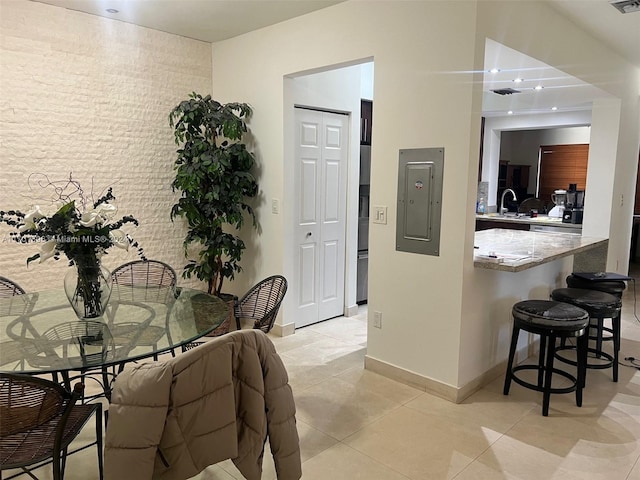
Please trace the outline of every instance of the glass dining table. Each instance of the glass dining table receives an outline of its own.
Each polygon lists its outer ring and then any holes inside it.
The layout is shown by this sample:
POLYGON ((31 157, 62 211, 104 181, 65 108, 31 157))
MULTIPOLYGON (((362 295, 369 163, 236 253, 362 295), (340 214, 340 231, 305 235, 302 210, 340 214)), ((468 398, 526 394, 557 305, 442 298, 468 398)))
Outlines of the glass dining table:
POLYGON ((0 299, 0 372, 61 375, 67 385, 71 374, 95 371, 103 375, 105 396, 109 397, 110 388, 106 375, 109 366, 114 376, 129 362, 141 360, 180 348, 209 333, 221 324, 230 313, 228 304, 217 297, 190 288, 114 286, 106 312, 102 317, 89 320, 78 319, 68 301, 62 289, 31 293, 0 299))

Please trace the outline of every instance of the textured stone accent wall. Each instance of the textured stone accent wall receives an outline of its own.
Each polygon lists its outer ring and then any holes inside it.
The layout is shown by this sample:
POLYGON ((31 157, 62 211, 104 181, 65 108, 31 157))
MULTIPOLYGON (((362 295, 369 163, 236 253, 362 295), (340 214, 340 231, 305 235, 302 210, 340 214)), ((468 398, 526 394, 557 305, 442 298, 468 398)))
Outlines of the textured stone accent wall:
MULTIPOLYGON (((212 73, 211 44, 44 4, 23 0, 0 2, 0 209, 28 209, 34 204, 47 205, 42 191, 28 189, 28 176, 36 172, 43 173, 53 180, 64 179, 71 172, 87 192, 93 190, 96 198, 109 186, 113 187, 120 215, 131 214, 140 221, 140 227, 123 227, 141 243, 148 258, 162 260, 172 265, 180 273, 185 262, 182 250, 183 221, 170 222, 169 213, 175 197, 170 188, 176 147, 168 120, 168 112, 192 91, 210 93, 212 73)), ((6 241, 10 228, 3 224, 0 228, 0 275, 11 278, 28 290, 62 287, 62 277, 69 267, 65 258, 26 266, 26 258, 40 250, 37 245, 16 245, 6 241)), ((136 253, 112 248, 103 262, 108 269, 137 258, 136 253)), ((186 285, 195 283, 179 280, 186 285)))

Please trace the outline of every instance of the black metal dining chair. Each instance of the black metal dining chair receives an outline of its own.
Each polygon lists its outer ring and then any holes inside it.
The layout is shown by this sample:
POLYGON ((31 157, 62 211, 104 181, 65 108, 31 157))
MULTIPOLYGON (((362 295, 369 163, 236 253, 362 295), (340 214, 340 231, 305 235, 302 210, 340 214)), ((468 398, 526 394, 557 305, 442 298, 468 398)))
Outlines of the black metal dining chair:
POLYGON ((0 373, 0 409, 2 413, 2 420, 0 424, 0 470, 21 469, 18 473, 5 478, 6 480, 25 473, 36 479, 31 471, 53 462, 53 480, 63 480, 67 458, 71 454, 94 445, 97 446, 99 478, 103 480, 102 435, 102 407, 100 403, 82 405, 77 403, 84 388, 83 384, 77 383, 71 393, 54 382, 40 378, 23 375, 0 373), (68 448, 94 413, 96 422, 96 441, 73 450, 68 448))
MULTIPOLYGON (((142 300, 168 304, 175 298, 175 290, 177 282, 177 276, 175 271, 169 264, 156 260, 138 260, 123 264, 112 271, 111 277, 113 282, 112 293, 112 298, 131 301, 142 300)), ((157 351, 159 341, 163 336, 167 335, 171 344, 170 333, 168 328, 156 325, 148 325, 136 340, 136 346, 150 347, 157 351)), ((126 335, 126 325, 123 331, 119 331, 116 325, 113 330, 114 336, 126 335)), ((153 354, 154 361, 158 359, 157 354, 153 354)), ((170 353, 175 357, 175 352, 171 348, 170 353)))
MULTIPOLYGON (((98 394, 85 397, 84 392, 80 399, 84 402, 103 396, 110 400, 111 382, 116 376, 115 371, 111 372, 104 364, 118 358, 118 351, 108 325, 100 321, 84 320, 67 322, 56 325, 45 331, 34 343, 38 349, 37 353, 29 358, 29 363, 35 367, 47 367, 60 373, 66 389, 71 390, 71 383, 75 380, 79 380, 85 385, 88 379, 100 385, 101 390, 98 394)), ((118 348, 131 348, 127 344, 118 348)), ((53 377, 57 384, 57 372, 53 377)))
POLYGON ((25 290, 16 283, 9 279, 5 277, 0 276, 0 298, 6 298, 11 297, 17 295, 26 294, 25 290))
POLYGON ((285 277, 279 275, 275 275, 264 279, 252 287, 241 299, 236 302, 234 309, 237 329, 241 330, 241 320, 247 319, 253 321, 253 328, 261 330, 267 334, 272 328, 287 290, 287 281, 285 277))
MULTIPOLYGON (((18 369, 24 365, 26 354, 24 347, 13 341, 9 341, 0 343, 0 365, 14 364, 18 369)), ((9 305, 3 303, 0 315, 9 315, 26 314, 33 308, 35 297, 31 296, 30 298, 21 297, 19 301, 13 302, 12 300, 9 305)), ((25 290, 15 282, 5 277, 0 276, 0 299, 9 299, 19 296, 26 295, 25 290)))

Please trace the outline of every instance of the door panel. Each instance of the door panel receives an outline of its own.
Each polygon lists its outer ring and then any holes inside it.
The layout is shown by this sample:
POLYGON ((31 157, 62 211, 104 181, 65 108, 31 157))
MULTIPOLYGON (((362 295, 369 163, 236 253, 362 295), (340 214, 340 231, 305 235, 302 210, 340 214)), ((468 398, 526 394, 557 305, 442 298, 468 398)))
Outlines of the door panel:
POLYGON ((317 163, 315 159, 311 158, 303 158, 301 161, 301 173, 300 184, 302 185, 300 201, 301 203, 300 216, 299 220, 301 224, 315 224, 317 221, 317 193, 316 186, 318 182, 317 167, 317 163))
POLYGON ((331 161, 326 163, 326 169, 324 187, 324 194, 325 204, 323 221, 326 223, 331 222, 338 222, 340 219, 340 212, 339 197, 334 193, 336 186, 340 181, 340 164, 337 162, 331 161))
POLYGON ((338 269, 339 253, 338 254, 339 244, 337 241, 325 242, 323 249, 324 268, 322 296, 320 300, 324 303, 335 300, 338 296, 337 287, 339 281, 337 277, 339 273, 338 269))
POLYGON ((296 256, 296 270, 298 277, 293 283, 299 285, 296 328, 340 315, 344 308, 344 296, 346 217, 346 178, 348 155, 348 117, 345 115, 295 108, 295 157, 296 178, 300 179, 295 187, 296 209, 295 216, 296 220, 295 233, 300 254, 296 256))
POLYGON ((314 243, 301 245, 299 251, 299 263, 300 267, 299 276, 300 280, 299 285, 299 305, 302 307, 307 307, 315 305, 316 301, 315 295, 316 259, 316 247, 314 243))

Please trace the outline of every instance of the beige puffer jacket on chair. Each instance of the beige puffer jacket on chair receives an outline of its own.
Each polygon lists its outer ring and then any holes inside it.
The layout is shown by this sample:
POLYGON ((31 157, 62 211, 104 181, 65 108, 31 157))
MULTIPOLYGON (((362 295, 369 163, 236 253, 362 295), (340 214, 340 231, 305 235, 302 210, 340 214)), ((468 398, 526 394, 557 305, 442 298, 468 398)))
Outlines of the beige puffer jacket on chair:
POLYGON ((247 480, 261 479, 264 444, 268 437, 279 480, 298 480, 301 476, 301 463, 293 397, 285 368, 272 343, 264 333, 258 330, 242 330, 219 337, 166 362, 147 363, 128 368, 118 376, 114 384, 105 444, 105 479, 110 480, 183 480, 196 475, 208 466, 230 458, 247 480))

